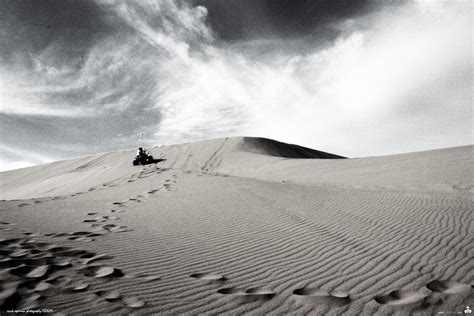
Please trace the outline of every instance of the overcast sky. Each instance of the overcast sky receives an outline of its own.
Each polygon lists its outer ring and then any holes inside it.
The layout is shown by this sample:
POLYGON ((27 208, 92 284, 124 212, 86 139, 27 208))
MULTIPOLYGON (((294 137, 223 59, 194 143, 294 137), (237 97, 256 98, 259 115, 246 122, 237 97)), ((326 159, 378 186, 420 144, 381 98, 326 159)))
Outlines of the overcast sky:
POLYGON ((350 157, 389 154, 469 144, 473 143, 472 78, 472 5, 469 1, 457 1, 241 0, 148 1, 0 0, 0 82, 1 170, 20 167, 88 154, 136 147, 140 132, 145 133, 141 144, 147 146, 240 135, 268 137, 350 157))

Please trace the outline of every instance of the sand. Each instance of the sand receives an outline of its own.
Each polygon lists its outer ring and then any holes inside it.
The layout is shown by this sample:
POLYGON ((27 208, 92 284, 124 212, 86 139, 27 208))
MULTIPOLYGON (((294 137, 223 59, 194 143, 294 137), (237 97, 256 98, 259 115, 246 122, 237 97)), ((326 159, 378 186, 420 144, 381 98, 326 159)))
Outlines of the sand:
POLYGON ((52 311, 59 314, 147 314, 358 315, 432 315, 441 312, 462 312, 468 305, 473 307, 474 262, 472 209, 474 145, 391 156, 345 159, 339 156, 264 139, 237 137, 153 148, 149 151, 163 162, 142 166, 131 166, 135 150, 90 156, 0 173, 0 302, 2 311, 26 309, 52 311))

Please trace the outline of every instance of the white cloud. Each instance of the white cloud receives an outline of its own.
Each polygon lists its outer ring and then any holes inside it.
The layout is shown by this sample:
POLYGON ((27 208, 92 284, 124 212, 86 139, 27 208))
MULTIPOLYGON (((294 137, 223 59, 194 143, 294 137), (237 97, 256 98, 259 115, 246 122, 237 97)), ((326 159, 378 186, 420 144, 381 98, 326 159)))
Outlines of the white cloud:
POLYGON ((38 103, 34 103, 37 101, 29 102, 22 98, 16 98, 2 97, 0 100, 0 113, 18 115, 50 116, 61 117, 76 117, 87 116, 87 113, 83 110, 79 108, 70 108, 69 106, 57 107, 52 107, 44 104, 38 103))
MULTIPOLYGON (((349 155, 381 154, 423 149, 423 139, 438 137, 437 147, 452 146, 470 142, 466 130, 470 122, 465 118, 471 113, 469 71, 472 67, 470 52, 470 12, 461 3, 444 6, 442 10, 428 9, 417 4, 411 4, 360 19, 341 27, 349 27, 333 46, 304 55, 291 55, 283 51, 268 53, 262 58, 251 58, 243 53, 235 43, 232 47, 214 47, 211 55, 191 57, 184 62, 177 58, 167 60, 173 67, 173 72, 162 72, 159 80, 164 83, 156 103, 163 116, 157 135, 162 143, 239 134, 270 137, 349 155), (442 136, 435 130, 437 125, 446 129, 442 136), (449 113, 449 118, 440 113, 449 113)), ((426 142, 426 146, 431 146, 433 142, 426 142)))
POLYGON ((0 171, 5 171, 15 169, 23 168, 39 164, 46 163, 53 161, 54 160, 50 157, 33 152, 27 149, 15 148, 8 146, 0 144, 0 171))
POLYGON ((0 159, 0 172, 5 171, 23 168, 29 167, 34 165, 36 164, 26 161, 12 161, 8 160, 0 159))
POLYGON ((18 157, 22 158, 16 160, 25 160, 34 163, 45 163, 49 162, 53 160, 51 157, 36 153, 29 150, 28 149, 16 148, 0 144, 0 153, 1 153, 3 157, 9 156, 12 157, 18 157))
POLYGON ((109 7, 117 13, 131 28, 135 29, 142 38, 157 49, 162 50, 184 62, 189 62, 189 41, 195 45, 212 41, 212 37, 210 29, 205 26, 205 19, 207 15, 207 10, 201 6, 193 7, 186 5, 183 1, 167 0, 163 0, 158 2, 148 0, 134 1, 104 0, 99 2, 109 7))

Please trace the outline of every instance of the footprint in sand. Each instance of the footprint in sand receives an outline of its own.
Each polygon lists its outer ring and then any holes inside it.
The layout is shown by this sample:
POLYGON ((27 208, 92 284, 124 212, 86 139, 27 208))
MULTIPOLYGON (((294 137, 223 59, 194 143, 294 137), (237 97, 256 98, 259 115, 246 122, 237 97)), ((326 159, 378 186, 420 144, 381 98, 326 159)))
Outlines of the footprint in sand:
POLYGON ((80 270, 83 274, 84 276, 89 277, 99 278, 110 277, 115 277, 119 278, 124 276, 124 274, 120 269, 108 266, 94 265, 93 266, 89 266, 80 270))
POLYGON ((66 239, 71 240, 78 241, 91 242, 96 240, 92 238, 88 238, 83 236, 71 236, 66 239))
POLYGON ((94 257, 96 254, 92 252, 85 250, 74 249, 69 247, 56 246, 48 250, 56 256, 59 257, 69 257, 82 258, 80 259, 94 257))
POLYGON ((197 273, 189 275, 193 278, 205 281, 214 282, 222 282, 227 280, 228 279, 224 276, 219 274, 211 273, 197 273))
POLYGON ((63 289, 70 285, 72 281, 73 280, 69 277, 64 275, 61 275, 57 276, 51 277, 45 280, 45 282, 55 286, 63 289))
POLYGON ((95 261, 101 260, 112 259, 112 257, 106 254, 100 254, 102 255, 97 255, 84 259, 82 262, 83 265, 87 265, 92 262, 95 261))
POLYGON ((96 217, 95 220, 99 222, 106 222, 108 220, 117 220, 120 218, 114 215, 111 216, 107 215, 101 215, 103 216, 96 217))
POLYGON ((66 287, 65 288, 66 291, 75 292, 81 292, 86 290, 89 288, 90 284, 86 282, 82 281, 77 281, 73 283, 70 286, 66 287))
POLYGON ((424 301, 430 294, 430 291, 427 289, 421 289, 419 290, 408 291, 396 290, 391 292, 385 295, 376 296, 375 301, 380 304, 395 305, 403 305, 412 304, 424 301))
POLYGON ((452 282, 444 280, 434 280, 426 285, 427 288, 434 292, 437 292, 447 294, 453 294, 469 292, 471 291, 473 287, 469 284, 460 283, 456 282, 452 282))
POLYGON ((33 237, 39 237, 39 234, 38 233, 28 232, 23 232, 22 231, 23 235, 33 237))
MULTIPOLYGON (((88 223, 102 222, 106 222, 108 220, 115 220, 119 219, 117 216, 101 215, 99 216, 98 216, 93 219, 87 219, 83 220, 83 222, 88 223)), ((86 214, 90 216, 91 216, 99 214, 98 212, 90 212, 86 214)))
MULTIPOLYGON (((120 218, 116 216, 101 216, 94 219, 87 219, 82 221, 86 223, 91 223, 89 226, 96 230, 93 232, 89 232, 89 235, 86 236, 89 237, 100 236, 104 234, 100 234, 101 229, 107 232, 117 233, 124 232, 128 232, 133 230, 126 227, 128 226, 122 225, 108 224, 107 221, 110 220, 119 220, 120 218)), ((61 237, 62 236, 68 236, 68 233, 62 233, 61 237)))
POLYGON ((125 232, 132 231, 126 227, 128 226, 123 225, 119 226, 114 224, 104 224, 106 225, 102 225, 102 228, 110 232, 118 233, 121 232, 125 232))
POLYGON ((123 303, 128 307, 133 308, 139 308, 144 306, 145 305, 144 301, 143 301, 137 297, 133 297, 133 296, 131 297, 127 297, 123 299, 123 303))
POLYGON ((161 280, 161 277, 160 277, 156 275, 145 273, 140 273, 134 276, 140 279, 144 282, 149 282, 161 280))
POLYGON ((131 308, 138 308, 142 307, 146 304, 145 303, 137 297, 123 297, 121 293, 118 291, 99 291, 94 294, 106 301, 111 303, 120 302, 131 308))
POLYGON ((10 273, 11 274, 29 279, 37 279, 41 278, 45 276, 52 270, 52 266, 50 265, 31 266, 27 265, 21 265, 21 266, 14 268, 9 271, 10 273))
MULTIPOLYGON (((100 255, 84 250, 58 246, 43 242, 37 242, 26 237, 0 240, 1 253, 4 258, 0 262, 1 271, 0 276, 0 305, 2 309, 30 308, 40 305, 42 299, 59 292, 70 293, 86 291, 91 286, 84 277, 100 278, 107 281, 113 278, 119 278, 125 275, 122 271, 114 267, 99 265, 88 265, 93 261, 112 258, 106 255, 100 255)), ((81 236, 87 232, 76 232, 76 236, 81 236)), ((133 305, 140 305, 140 303, 132 304, 133 305)))
POLYGON ((116 213, 125 212, 125 210, 120 210, 122 209, 118 210, 113 209, 109 211, 112 213, 116 213))
POLYGON ((293 291, 293 295, 304 300, 306 302, 323 303, 327 305, 340 306, 348 304, 351 302, 350 296, 347 292, 343 291, 332 291, 330 292, 322 290, 318 288, 312 287, 302 287, 304 288, 299 288, 293 291))
POLYGON ((239 289, 234 287, 231 287, 227 288, 219 289, 217 292, 224 295, 244 295, 245 293, 245 291, 239 289))
POLYGON ((274 292, 264 287, 255 287, 251 288, 248 288, 245 292, 246 295, 257 296, 261 296, 265 298, 270 298, 274 296, 275 294, 274 292))
POLYGON ((122 296, 120 292, 118 291, 99 291, 95 293, 98 296, 109 302, 117 301, 118 300, 122 298, 122 296))
POLYGON ((157 189, 152 189, 148 191, 147 192, 147 196, 150 197, 157 197, 158 192, 164 188, 159 188, 157 189))
POLYGON ((34 292, 43 292, 48 290, 52 288, 52 285, 50 283, 44 282, 40 282, 31 290, 34 292))
POLYGON ((95 240, 91 237, 98 237, 104 235, 102 234, 97 232, 83 231, 76 231, 78 232, 66 233, 61 233, 51 234, 53 235, 47 234, 53 237, 67 237, 67 239, 72 240, 81 241, 85 241, 89 242, 95 240))
POLYGON ((232 287, 220 289, 217 292, 223 295, 227 295, 235 299, 246 301, 264 300, 268 300, 274 297, 276 293, 269 289, 264 287, 257 287, 247 288, 246 290, 242 290, 238 288, 232 287))
POLYGON ((0 221, 0 230, 6 231, 10 231, 11 230, 10 226, 14 226, 18 224, 14 223, 13 223, 2 221, 0 221))

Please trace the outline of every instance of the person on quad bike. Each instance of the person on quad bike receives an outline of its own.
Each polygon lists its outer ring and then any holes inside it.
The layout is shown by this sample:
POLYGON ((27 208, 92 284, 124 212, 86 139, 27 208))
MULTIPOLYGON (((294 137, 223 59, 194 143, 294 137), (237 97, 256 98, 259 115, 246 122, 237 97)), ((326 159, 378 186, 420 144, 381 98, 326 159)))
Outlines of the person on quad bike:
POLYGON ((137 152, 134 162, 133 160, 133 165, 137 165, 141 163, 143 165, 150 163, 152 163, 154 159, 153 158, 148 152, 141 147, 137 150, 137 152))
POLYGON ((142 149, 144 148, 140 147, 137 151, 136 157, 147 157, 148 155, 146 151, 142 149))

